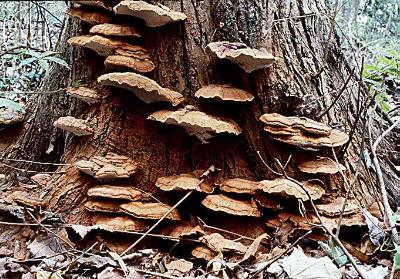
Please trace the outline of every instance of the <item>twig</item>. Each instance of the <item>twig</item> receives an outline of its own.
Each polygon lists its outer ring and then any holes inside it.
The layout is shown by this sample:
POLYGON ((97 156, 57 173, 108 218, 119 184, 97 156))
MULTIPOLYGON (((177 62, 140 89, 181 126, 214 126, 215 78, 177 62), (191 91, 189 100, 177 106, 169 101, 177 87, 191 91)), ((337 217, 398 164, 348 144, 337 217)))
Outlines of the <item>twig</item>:
POLYGON ((275 256, 271 259, 263 264, 256 270, 253 273, 252 271, 252 275, 253 277, 266 268, 278 260, 292 250, 301 240, 313 232, 311 230, 301 236, 288 247, 282 252, 275 256))
POLYGON ((336 96, 335 98, 329 106, 324 112, 317 116, 318 121, 320 119, 327 114, 330 110, 336 103, 338 100, 342 95, 345 91, 350 81, 353 76, 355 69, 355 67, 353 67, 347 79, 339 92, 336 96))
POLYGON ((120 254, 121 257, 125 255, 131 250, 137 246, 142 240, 160 224, 170 213, 174 210, 184 201, 193 193, 193 190, 189 192, 182 198, 172 207, 151 227, 138 239, 124 251, 120 254))
POLYGON ((386 222, 388 226, 392 233, 393 240, 395 244, 399 244, 400 242, 397 229, 393 220, 393 212, 390 206, 381 168, 377 157, 376 150, 379 144, 387 134, 389 134, 400 122, 400 120, 398 120, 385 131, 376 139, 374 144, 372 144, 371 131, 371 122, 370 124, 371 117, 371 113, 369 116, 369 123, 368 127, 370 136, 369 141, 371 152, 371 158, 374 165, 379 186, 382 198, 382 202, 384 210, 386 222))
POLYGON ((36 171, 20 168, 9 165, 4 163, 0 163, 0 166, 2 166, 18 171, 30 173, 35 173, 52 174, 59 174, 66 173, 65 171, 45 172, 40 171, 36 171))
POLYGON ((213 230, 221 232, 228 234, 248 240, 253 241, 256 239, 252 238, 245 236, 241 235, 237 233, 226 230, 216 227, 208 225, 200 218, 198 216, 197 218, 200 222, 202 227, 213 230))
POLYGON ((72 249, 74 249, 74 247, 70 242, 66 240, 62 237, 60 236, 56 233, 51 230, 47 227, 40 223, 33 215, 30 211, 27 211, 28 213, 35 222, 41 227, 48 232, 53 235, 57 238, 64 242, 66 244, 72 249))
MULTIPOLYGON (((184 196, 172 207, 151 227, 137 240, 130 246, 124 251, 120 254, 121 257, 125 255, 131 250, 137 246, 142 240, 160 224, 168 215, 187 199, 194 191, 192 190, 189 192, 184 196)), ((204 177, 209 175, 210 173, 215 171, 214 165, 213 167, 212 165, 209 169, 200 176, 201 178, 198 184, 199 185, 205 181, 204 177)))

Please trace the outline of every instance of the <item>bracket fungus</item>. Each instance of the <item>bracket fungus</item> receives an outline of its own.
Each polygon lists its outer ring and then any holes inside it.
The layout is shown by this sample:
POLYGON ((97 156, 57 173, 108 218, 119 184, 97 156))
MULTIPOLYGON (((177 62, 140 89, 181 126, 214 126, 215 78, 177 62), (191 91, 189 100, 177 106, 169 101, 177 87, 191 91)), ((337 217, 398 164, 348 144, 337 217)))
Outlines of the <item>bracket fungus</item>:
POLYGON ((54 122, 54 127, 62 129, 72 133, 76 135, 77 136, 85 136, 90 135, 94 133, 94 130, 89 126, 87 121, 70 116, 64 116, 66 117, 61 117, 54 122))
POLYGON ((104 185, 100 185, 89 189, 87 193, 89 197, 101 198, 114 199, 133 201, 143 200, 146 196, 140 191, 135 189, 128 186, 122 186, 104 185))
POLYGON ((221 183, 220 188, 222 191, 227 192, 242 194, 252 194, 252 195, 256 194, 256 191, 259 190, 259 184, 258 182, 240 178, 233 178, 235 179, 231 179, 225 180, 221 183))
POLYGON ((149 120, 157 121, 162 123, 181 126, 186 130, 189 135, 194 135, 202 141, 202 143, 208 143, 208 140, 212 138, 213 134, 226 133, 237 135, 239 135, 242 131, 238 124, 232 120, 212 116, 200 111, 192 110, 192 107, 186 106, 185 108, 177 110, 178 111, 163 110, 155 112, 148 117, 149 120))
POLYGON ((213 192, 213 188, 208 182, 204 181, 203 182, 199 179, 190 174, 182 174, 178 175, 158 178, 155 184, 157 187, 164 191, 170 191, 174 190, 179 191, 187 191, 194 190, 198 192, 211 193, 213 192))
POLYGON ((300 199, 303 201, 308 201, 309 199, 308 195, 304 191, 303 189, 304 188, 314 201, 320 198, 325 194, 325 190, 319 185, 315 183, 309 182, 298 182, 303 185, 303 188, 298 184, 290 180, 283 178, 279 178, 272 180, 266 180, 260 181, 260 189, 266 193, 273 194, 283 195, 285 197, 290 197, 300 199))
POLYGON ((12 193, 7 197, 11 202, 33 208, 37 208, 46 206, 46 204, 43 199, 38 196, 34 195, 34 194, 23 191, 15 191, 12 193))
POLYGON ((168 234, 169 236, 176 237, 186 237, 200 235, 204 235, 204 231, 203 230, 199 225, 193 226, 189 223, 183 222, 184 223, 175 224, 172 228, 172 229, 168 234))
POLYGON ((140 59, 149 59, 150 57, 147 50, 142 47, 137 45, 133 45, 117 39, 109 38, 104 37, 99 35, 83 35, 81 36, 73 37, 68 40, 68 43, 73 46, 83 47, 94 50, 98 55, 103 56, 109 56, 115 54, 120 54, 126 56, 134 57, 140 59))
POLYGON ((85 203, 84 206, 87 211, 94 212, 113 213, 117 213, 121 211, 120 208, 120 203, 113 201, 98 201, 90 200, 85 203))
POLYGON ((297 146, 304 149, 313 150, 317 150, 322 147, 336 147, 345 144, 349 138, 347 134, 338 130, 335 130, 324 124, 305 117, 286 117, 276 113, 274 113, 261 115, 260 119, 265 125, 264 130, 270 134, 272 138, 278 141, 284 142, 288 144, 297 146))
POLYGON ((221 194, 218 195, 209 195, 201 202, 204 206, 214 211, 218 211, 233 215, 243 216, 256 217, 260 217, 261 213, 254 202, 234 199, 221 194))
POLYGON ((196 258, 199 259, 203 259, 207 261, 208 262, 215 258, 218 254, 218 253, 212 250, 205 245, 198 245, 191 251, 191 255, 196 258))
POLYGON ((128 72, 124 73, 113 73, 105 74, 99 77, 98 82, 103 85, 115 87, 125 89, 132 92, 140 99, 146 103, 161 102, 168 102, 175 106, 181 103, 184 99, 183 95, 175 91, 162 87, 154 81, 146 77, 135 73, 128 72))
POLYGON ((94 90, 89 88, 83 87, 73 88, 75 87, 70 87, 66 89, 66 93, 87 103, 90 104, 98 103, 99 102, 101 98, 97 92, 97 91, 94 90))
POLYGON ((318 158, 314 160, 309 161, 305 161, 303 162, 298 166, 301 172, 314 174, 318 173, 327 174, 334 174, 347 169, 342 165, 343 164, 338 163, 331 159, 330 158, 322 157, 323 158, 318 158))
POLYGON ((0 98, 0 126, 12 125, 15 124, 19 123, 23 121, 26 113, 24 108, 14 101, 3 98, 0 98))
POLYGON ((118 5, 114 7, 114 10, 117 15, 127 15, 143 19, 148 27, 157 27, 162 26, 170 22, 182 21, 186 19, 186 15, 180 12, 174 11, 163 5, 159 4, 156 6, 143 1, 123 0, 118 5))
POLYGON ((112 20, 111 16, 107 15, 107 14, 95 11, 91 11, 84 9, 80 8, 76 8, 70 7, 67 11, 67 15, 71 17, 76 18, 80 20, 94 25, 95 24, 110 23, 113 21, 112 20))
POLYGON ((119 55, 110 55, 112 56, 108 56, 105 60, 104 63, 107 69, 122 70, 132 70, 136 72, 143 73, 147 73, 152 72, 155 68, 155 66, 153 62, 148 59, 139 59, 132 57, 125 56, 119 55))
POLYGON ((254 49, 249 47, 245 44, 237 42, 220 41, 222 42, 212 42, 207 45, 207 50, 211 55, 220 59, 225 59, 229 60, 238 65, 248 73, 252 72, 256 70, 268 67, 275 63, 276 59, 273 55, 264 49, 254 49))
POLYGON ((221 234, 217 233, 213 233, 209 235, 205 235, 199 239, 203 243, 212 250, 216 252, 233 252, 237 253, 242 254, 246 253, 247 249, 247 247, 241 243, 231 240, 224 238, 221 234))
POLYGON ((74 164, 80 171, 85 173, 101 181, 122 178, 128 178, 137 171, 138 167, 137 163, 127 157, 118 155, 113 153, 108 153, 105 157, 101 156, 95 156, 87 160, 82 160, 78 161, 74 164))
POLYGON ((105 9, 109 11, 112 11, 112 6, 111 6, 108 4, 109 0, 102 0, 104 1, 98 0, 74 0, 74 4, 75 3, 85 6, 97 7, 105 9))
POLYGON ((92 217, 92 225, 96 226, 100 229, 113 232, 140 232, 146 230, 149 226, 141 220, 135 220, 129 216, 108 216, 100 214, 97 214, 92 217))
MULTIPOLYGON (((126 203, 121 205, 120 207, 124 213, 128 214, 136 218, 145 219, 159 219, 163 217, 171 208, 171 207, 165 204, 161 203, 151 203, 135 202, 126 203)), ((166 219, 175 220, 180 220, 180 215, 177 209, 173 209, 166 217, 166 219)))
POLYGON ((140 38, 141 36, 140 32, 134 27, 129 25, 124 25, 108 23, 104 23, 102 24, 96 25, 91 28, 89 32, 92 34, 107 36, 127 37, 140 38))
POLYGON ((250 93, 244 90, 226 85, 209 85, 201 88, 195 92, 195 97, 199 98, 203 98, 219 100, 223 101, 244 102, 248 102, 253 100, 254 96, 250 93))
MULTIPOLYGON (((342 208, 345 201, 345 197, 338 197, 324 204, 317 204, 316 207, 321 214, 331 217, 339 216, 341 213, 342 208)), ((343 215, 347 215, 359 212, 359 209, 357 205, 351 200, 347 200, 345 210, 343 211, 343 215)))

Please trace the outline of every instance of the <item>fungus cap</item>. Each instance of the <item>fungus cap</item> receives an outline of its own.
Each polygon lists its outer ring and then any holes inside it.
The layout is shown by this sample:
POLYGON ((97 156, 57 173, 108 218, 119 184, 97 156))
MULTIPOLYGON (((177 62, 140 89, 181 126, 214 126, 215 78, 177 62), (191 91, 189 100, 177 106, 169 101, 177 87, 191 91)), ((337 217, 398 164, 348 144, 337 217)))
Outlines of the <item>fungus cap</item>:
POLYGON ((257 207, 255 203, 248 201, 234 199, 221 194, 218 195, 209 195, 201 202, 204 206, 214 211, 224 212, 231 215, 245 216, 254 217, 260 217, 261 213, 257 207))
POLYGON ((107 69, 122 70, 132 70, 139 73, 147 73, 152 72, 155 68, 155 66, 152 61, 151 61, 147 59, 139 59, 132 57, 125 56, 119 55, 110 55, 112 56, 108 56, 105 60, 104 63, 107 69))
POLYGON ((195 97, 200 98, 205 98, 209 99, 209 98, 223 101, 246 102, 252 101, 255 98, 252 94, 244 90, 236 88, 226 85, 209 85, 203 87, 196 91, 195 97))
POLYGON ((70 116, 64 116, 66 117, 61 117, 54 122, 54 127, 62 129, 72 133, 76 135, 77 136, 85 136, 93 134, 94 130, 89 126, 87 121, 70 116))

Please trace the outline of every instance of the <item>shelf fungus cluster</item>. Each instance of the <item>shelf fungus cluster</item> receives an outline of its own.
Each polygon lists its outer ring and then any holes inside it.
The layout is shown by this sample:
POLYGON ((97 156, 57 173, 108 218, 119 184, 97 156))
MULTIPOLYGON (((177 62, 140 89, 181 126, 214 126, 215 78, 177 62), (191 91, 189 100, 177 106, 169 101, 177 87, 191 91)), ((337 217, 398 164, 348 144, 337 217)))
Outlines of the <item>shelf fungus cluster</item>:
POLYGON ((66 89, 66 93, 89 104, 92 104, 100 102, 101 98, 101 96, 96 92, 98 91, 85 87, 80 86, 82 87, 70 87, 66 89))
POLYGON ((310 150, 317 150, 324 147, 337 147, 345 144, 349 139, 348 135, 342 131, 336 130, 324 124, 305 117, 286 117, 277 113, 272 113, 268 114, 264 114, 259 119, 265 124, 264 129, 273 139, 279 141, 305 149, 310 150))
POLYGON ((226 133, 235 135, 239 135, 242 131, 239 125, 235 122, 233 120, 216 117, 200 111, 194 110, 189 105, 184 108, 176 111, 167 110, 163 110, 155 112, 148 117, 149 120, 157 121, 162 123, 180 126, 184 128, 189 135, 193 135, 200 139, 203 143, 207 143, 212 138, 214 134, 226 133))
POLYGON ((90 135, 94 133, 94 130, 89 126, 88 121, 80 119, 70 116, 64 116, 66 117, 61 117, 54 122, 54 127, 62 129, 72 133, 77 136, 86 136, 90 135))
POLYGON ((211 55, 220 59, 225 59, 229 60, 238 65, 244 70, 248 73, 250 73, 256 70, 265 68, 270 66, 275 63, 276 59, 273 55, 264 49, 254 49, 249 47, 245 44, 236 42, 220 41, 222 42, 212 42, 207 45, 207 50, 211 55))
POLYGON ((104 181, 122 178, 128 178, 138 170, 138 164, 130 158, 112 153, 109 153, 105 156, 95 156, 87 160, 81 160, 76 162, 75 165, 80 171, 89 175, 101 181, 104 181))

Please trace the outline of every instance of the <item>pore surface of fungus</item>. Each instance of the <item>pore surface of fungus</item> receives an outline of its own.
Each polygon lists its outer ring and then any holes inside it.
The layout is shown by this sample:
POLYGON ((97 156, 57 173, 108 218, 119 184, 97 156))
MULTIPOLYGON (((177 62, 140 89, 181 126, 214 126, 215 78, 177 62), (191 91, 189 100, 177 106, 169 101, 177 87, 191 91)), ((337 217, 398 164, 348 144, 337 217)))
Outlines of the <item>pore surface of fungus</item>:
POLYGON ((190 174, 182 174, 178 175, 158 178, 155 184, 157 187, 164 191, 170 191, 174 190, 179 191, 187 191, 194 190, 200 192, 210 193, 213 191, 213 187, 207 182, 203 182, 199 179, 190 174))
POLYGON ((102 35, 107 36, 130 37, 138 38, 142 37, 138 30, 134 27, 129 25, 122 25, 109 23, 105 23, 103 24, 96 25, 91 28, 89 32, 92 34, 102 35))
POLYGON ((70 116, 64 116, 66 117, 61 117, 54 122, 54 127, 62 129, 72 133, 76 135, 77 136, 85 136, 93 134, 94 130, 89 126, 87 121, 82 119, 78 119, 74 117, 70 116))
POLYGON ((203 87, 196 91, 195 97, 200 98, 209 98, 223 101, 246 102, 251 101, 255 98, 252 94, 244 90, 233 87, 226 85, 209 85, 203 87))
MULTIPOLYGON (((159 219, 163 217, 171 208, 171 207, 165 204, 161 203, 153 203, 133 202, 122 204, 121 207, 122 211, 137 218, 144 219, 159 219)), ((180 220, 180 215, 178 211, 174 208, 166 217, 166 219, 175 220, 180 220)))
POLYGON ((71 7, 67 9, 67 14, 71 17, 76 18, 82 21, 87 22, 91 24, 96 24, 109 23, 113 22, 111 16, 107 15, 107 14, 95 11, 90 11, 83 8, 75 8, 71 7))
POLYGON ((224 41, 220 42, 212 42, 207 45, 207 51, 213 56, 222 59, 227 59, 238 65, 242 68, 248 73, 260 69, 267 67, 275 63, 276 59, 273 55, 264 49, 253 49, 242 43, 224 41))
POLYGON ((255 203, 248 201, 234 199, 221 194, 217 195, 209 195, 201 202, 204 206, 214 211, 224 212, 228 214, 241 216, 260 217, 262 213, 258 209, 255 203))
POLYGON ((66 89, 67 94, 68 94, 85 102, 90 104, 97 103, 101 100, 101 98, 97 92, 97 91, 94 90, 86 87, 81 87, 73 88, 75 87, 70 87, 66 89))
POLYGON ((124 73, 111 73, 103 75, 98 78, 98 82, 103 85, 115 87, 124 89, 128 90, 132 92, 140 99, 146 103, 161 102, 168 102, 175 106, 182 102, 184 100, 183 96, 179 93, 175 91, 162 87, 154 81, 146 77, 135 73, 128 72, 124 73))
POLYGON ((120 178, 128 178, 137 171, 138 167, 137 163, 127 157, 118 155, 113 153, 108 153, 105 157, 101 156, 95 156, 87 160, 80 160, 74 164, 79 170, 99 180, 110 180, 120 178))
POLYGON ((121 212, 120 208, 120 204, 119 202, 111 201, 100 201, 90 200, 92 201, 87 201, 84 205, 84 206, 87 211, 94 212, 112 213, 116 213, 121 212))
POLYGON ((151 61, 147 59, 139 59, 132 57, 125 56, 119 55, 110 55, 112 56, 108 56, 105 60, 104 63, 107 69, 124 70, 132 70, 139 73, 148 73, 153 71, 155 67, 155 66, 152 61, 151 61))
POLYGON ((122 186, 104 185, 100 185, 89 189, 87 193, 88 197, 93 197, 113 199, 119 199, 132 201, 136 201, 141 200, 145 198, 143 193, 138 190, 135 189, 128 186, 122 186))
POLYGON ((308 182, 299 182, 303 187, 303 188, 296 183, 290 180, 282 178, 280 178, 273 180, 266 180, 260 181, 260 186, 261 190, 267 193, 272 194, 277 194, 282 195, 288 197, 297 198, 306 201, 310 199, 304 190, 306 190, 313 200, 316 200, 322 197, 325 192, 323 188, 316 184, 308 182))
POLYGON ((83 35, 81 36, 73 37, 68 40, 68 43, 73 46, 83 47, 94 50, 98 55, 103 56, 109 56, 115 54, 123 53, 122 55, 136 58, 141 59, 149 59, 150 57, 147 50, 141 46, 135 45, 130 44, 118 39, 111 38, 107 38, 99 35, 83 35))
POLYGON ((178 12, 172 10, 167 7, 160 4, 156 6, 143 1, 124 0, 114 7, 115 14, 119 14, 132 16, 143 19, 148 27, 158 27, 166 24, 170 22, 173 22, 185 20, 187 18, 185 14, 178 12))
POLYGON ((241 194, 256 194, 256 191, 259 190, 259 184, 258 182, 240 178, 236 178, 232 179, 228 179, 223 181, 220 186, 220 189, 225 192, 229 192, 241 194))
POLYGON ((176 111, 164 110, 158 111, 150 115, 147 119, 161 122, 167 124, 177 125, 182 127, 186 130, 189 135, 194 135, 200 139, 203 143, 207 143, 209 139, 213 138, 213 134, 226 133, 237 135, 241 134, 241 129, 237 123, 232 120, 212 116, 200 111, 193 110, 190 108, 186 107, 176 111))
POLYGON ((11 100, 6 99, 4 98, 0 98, 0 126, 7 125, 11 125, 22 122, 24 120, 25 114, 25 109, 17 103, 11 100))
POLYGON ((300 171, 304 172, 305 173, 310 173, 314 174, 318 173, 329 174, 334 174, 340 171, 344 171, 346 169, 342 164, 338 163, 333 160, 329 158, 324 157, 322 158, 318 158, 314 160, 302 162, 299 166, 300 171))

